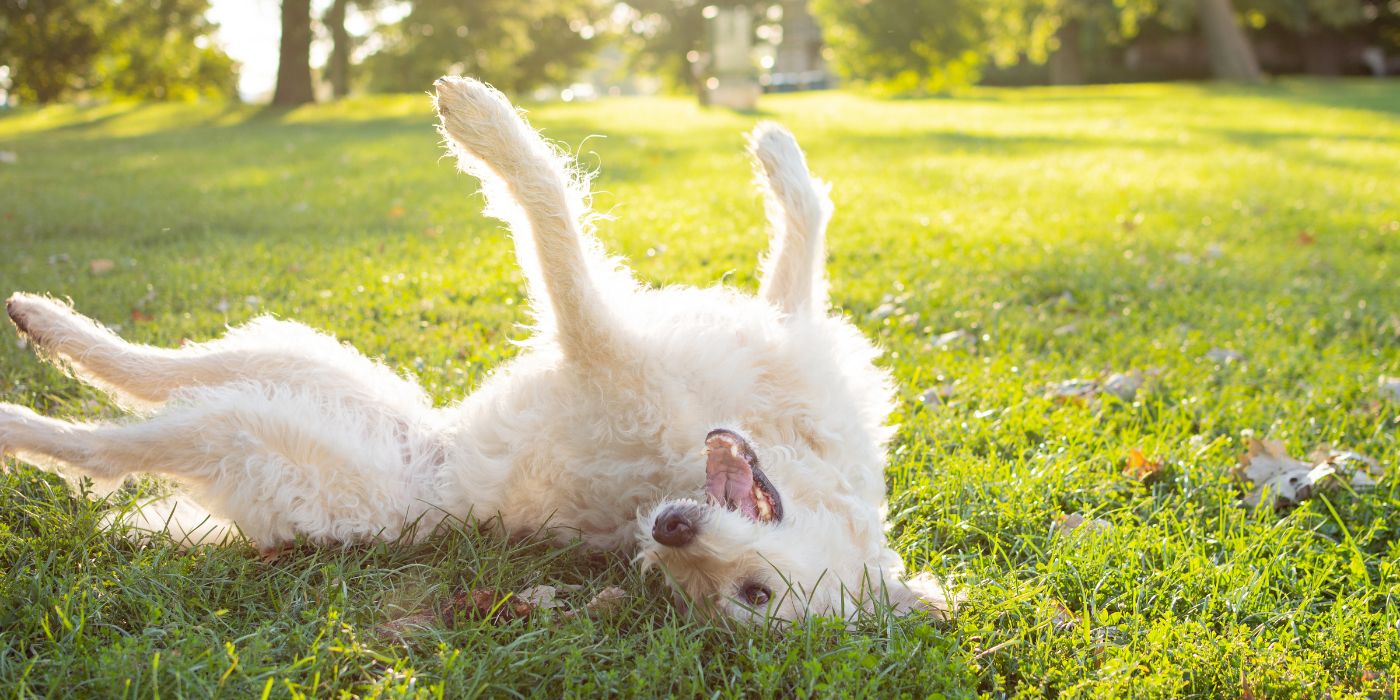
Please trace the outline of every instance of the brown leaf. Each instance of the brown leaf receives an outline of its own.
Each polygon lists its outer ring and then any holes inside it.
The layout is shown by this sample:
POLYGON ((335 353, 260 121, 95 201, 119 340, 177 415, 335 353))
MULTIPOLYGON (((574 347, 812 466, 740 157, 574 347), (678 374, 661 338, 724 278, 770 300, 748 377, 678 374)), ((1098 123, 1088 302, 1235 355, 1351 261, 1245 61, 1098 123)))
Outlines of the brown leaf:
POLYGON ((135 322, 148 322, 154 319, 138 308, 133 308, 130 313, 131 319, 135 322))
POLYGON ((108 273, 115 269, 115 262, 109 259, 91 259, 88 265, 90 273, 94 275, 103 275, 108 273))
POLYGON ((1046 390, 1046 397, 1052 399, 1058 403, 1067 403, 1088 404, 1099 392, 1099 385, 1096 381, 1075 379, 1049 385, 1046 390))
POLYGON ((1317 241, 1311 231, 1306 229, 1302 229, 1298 231, 1297 240, 1298 245, 1303 246, 1309 246, 1314 244, 1317 241))
POLYGON ((1165 464, 1162 460, 1148 458, 1139 448, 1133 448, 1129 453, 1123 474, 1139 482, 1145 482, 1159 474, 1165 464))

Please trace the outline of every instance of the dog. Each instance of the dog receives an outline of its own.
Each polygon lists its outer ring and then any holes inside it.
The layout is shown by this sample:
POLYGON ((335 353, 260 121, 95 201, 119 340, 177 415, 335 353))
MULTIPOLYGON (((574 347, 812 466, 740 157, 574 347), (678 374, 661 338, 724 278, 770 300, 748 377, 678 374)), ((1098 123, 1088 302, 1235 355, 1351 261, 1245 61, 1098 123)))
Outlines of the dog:
POLYGON ((235 531, 266 551, 300 539, 320 545, 370 540, 418 540, 451 520, 484 523, 514 537, 544 532, 554 540, 632 554, 643 570, 661 570, 679 601, 704 614, 744 621, 822 615, 850 618, 880 608, 945 614, 952 602, 932 576, 905 577, 901 558, 886 542, 884 465, 894 391, 891 377, 874 363, 878 350, 850 323, 828 310, 823 236, 832 212, 828 186, 809 173, 804 154, 790 133, 772 122, 758 125, 747 138, 773 233, 756 297, 726 287, 642 289, 620 261, 606 256, 592 235, 587 176, 535 131, 499 91, 474 79, 446 77, 434 83, 438 129, 462 170, 480 179, 490 214, 508 223, 527 282, 535 328, 525 350, 458 404, 436 409, 418 385, 331 337, 294 322, 261 317, 216 340, 170 349, 132 344, 53 298, 16 292, 6 303, 7 314, 37 352, 145 418, 140 422, 79 424, 48 418, 18 405, 0 404, 0 451, 61 474, 112 483, 141 472, 169 477, 181 494, 132 512, 124 526, 164 531, 185 542, 213 542, 235 531))

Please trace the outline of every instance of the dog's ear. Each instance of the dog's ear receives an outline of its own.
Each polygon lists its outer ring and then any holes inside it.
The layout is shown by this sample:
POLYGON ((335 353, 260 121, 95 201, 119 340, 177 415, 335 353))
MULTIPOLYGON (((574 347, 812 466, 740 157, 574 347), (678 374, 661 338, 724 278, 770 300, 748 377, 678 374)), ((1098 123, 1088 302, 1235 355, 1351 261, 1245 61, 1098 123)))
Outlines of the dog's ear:
POLYGON ((949 594, 939 579, 928 573, 921 573, 908 578, 901 578, 893 576, 886 577, 884 587, 890 609, 897 615, 903 616, 918 611, 926 612, 938 619, 948 619, 960 601, 958 597, 949 594))

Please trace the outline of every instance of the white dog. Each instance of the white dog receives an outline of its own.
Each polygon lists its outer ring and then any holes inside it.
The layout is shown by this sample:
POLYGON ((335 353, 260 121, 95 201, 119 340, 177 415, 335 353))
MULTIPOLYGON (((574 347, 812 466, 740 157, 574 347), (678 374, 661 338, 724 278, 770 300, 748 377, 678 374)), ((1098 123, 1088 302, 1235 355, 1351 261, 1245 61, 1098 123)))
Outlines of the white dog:
POLYGON ((77 424, 43 417, 23 407, 0 403, 0 450, 62 473, 111 482, 139 472, 166 475, 182 486, 183 496, 144 512, 145 523, 188 539, 207 518, 235 528, 262 549, 279 548, 299 536, 316 543, 425 537, 447 518, 497 522, 509 535, 546 531, 559 540, 635 553, 643 567, 662 569, 680 598, 702 611, 743 619, 824 614, 850 617, 886 601, 897 610, 947 611, 948 602, 933 578, 903 579, 901 558, 885 543, 883 466, 893 388, 889 376, 872 363, 877 351, 849 322, 828 313, 823 274, 823 235, 831 210, 826 186, 809 174, 803 154, 787 130, 763 123, 748 137, 774 232, 757 299, 726 289, 644 289, 590 237, 586 179, 528 125, 501 93, 473 79, 445 78, 435 83, 439 129, 464 170, 481 179, 492 214, 510 223, 538 326, 529 348, 458 405, 436 409, 417 385, 333 339, 296 323, 262 317, 211 342, 172 349, 132 345, 53 298, 17 293, 6 302, 9 316, 40 352, 148 418, 133 424, 77 424))

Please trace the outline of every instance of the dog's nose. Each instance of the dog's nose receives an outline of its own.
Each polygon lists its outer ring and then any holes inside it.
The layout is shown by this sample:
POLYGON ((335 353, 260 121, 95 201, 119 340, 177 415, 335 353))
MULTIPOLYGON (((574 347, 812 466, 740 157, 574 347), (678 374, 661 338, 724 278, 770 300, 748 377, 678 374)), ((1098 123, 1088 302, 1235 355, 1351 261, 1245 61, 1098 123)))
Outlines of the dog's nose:
POLYGON ((652 531, 652 536, 656 542, 669 547, 682 547, 692 542, 697 533, 694 514, 691 509, 673 506, 663 511, 655 520, 652 531))

